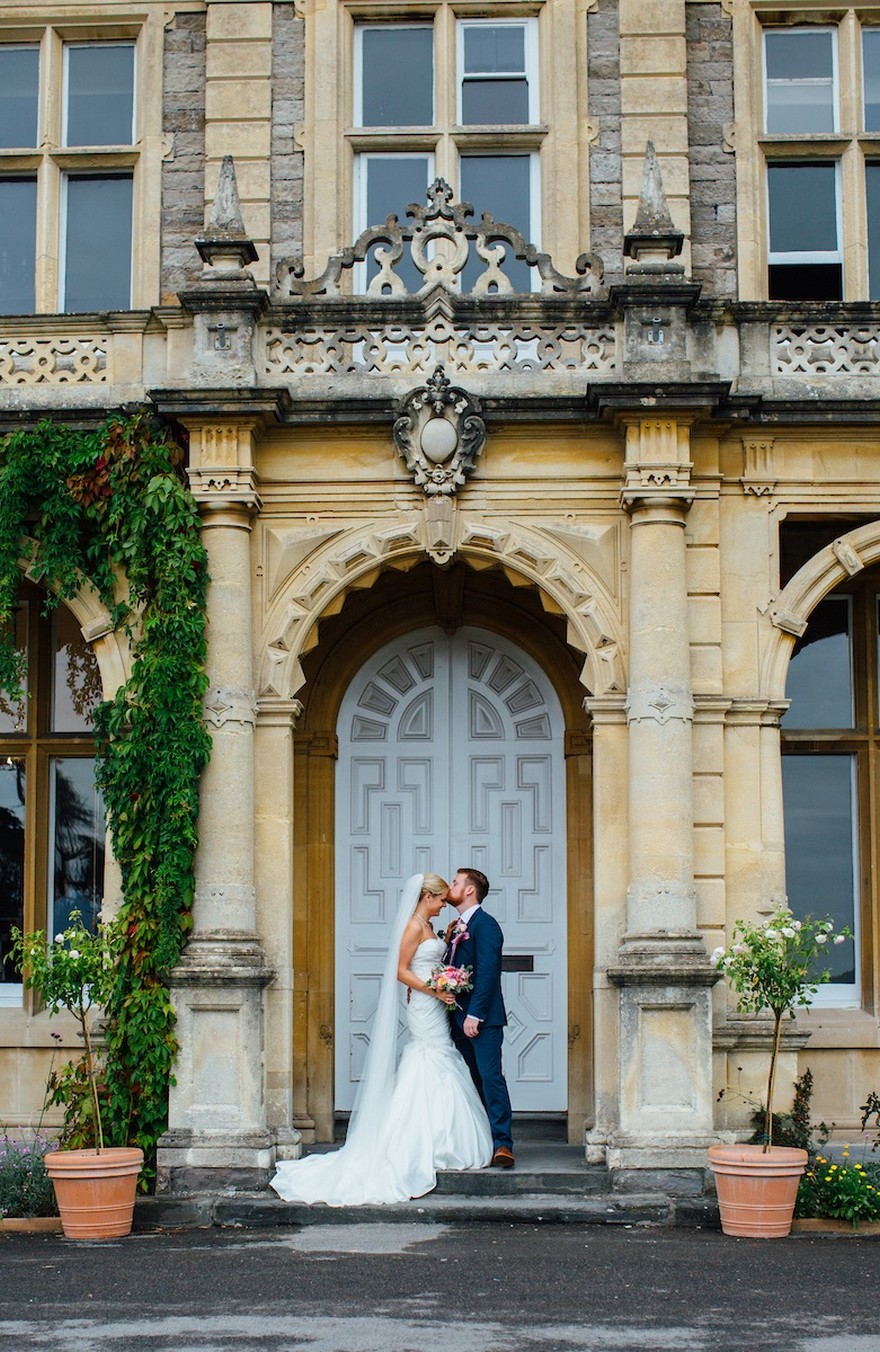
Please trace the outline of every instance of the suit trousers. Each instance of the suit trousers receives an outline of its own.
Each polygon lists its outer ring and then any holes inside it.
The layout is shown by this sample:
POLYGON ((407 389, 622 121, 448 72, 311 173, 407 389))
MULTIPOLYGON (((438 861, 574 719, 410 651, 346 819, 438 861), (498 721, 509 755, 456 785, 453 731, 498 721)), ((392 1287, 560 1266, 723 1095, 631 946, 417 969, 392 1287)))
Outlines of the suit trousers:
POLYGON ((455 1044, 464 1058, 488 1116, 495 1148, 501 1146, 512 1147, 512 1114, 509 1094, 503 1073, 501 1052, 503 1035, 503 1026, 481 1024, 479 1033, 472 1039, 465 1035, 455 1020, 451 1030, 455 1044))

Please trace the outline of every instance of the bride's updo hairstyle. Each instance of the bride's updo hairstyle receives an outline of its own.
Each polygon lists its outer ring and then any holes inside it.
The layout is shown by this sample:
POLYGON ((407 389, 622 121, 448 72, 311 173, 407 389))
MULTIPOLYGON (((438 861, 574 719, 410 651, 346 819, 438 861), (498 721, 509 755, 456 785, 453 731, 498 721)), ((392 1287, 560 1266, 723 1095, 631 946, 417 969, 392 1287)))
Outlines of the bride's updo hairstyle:
POLYGON ((424 873, 419 898, 420 901, 426 894, 438 895, 448 891, 449 885, 444 879, 435 873, 424 873))

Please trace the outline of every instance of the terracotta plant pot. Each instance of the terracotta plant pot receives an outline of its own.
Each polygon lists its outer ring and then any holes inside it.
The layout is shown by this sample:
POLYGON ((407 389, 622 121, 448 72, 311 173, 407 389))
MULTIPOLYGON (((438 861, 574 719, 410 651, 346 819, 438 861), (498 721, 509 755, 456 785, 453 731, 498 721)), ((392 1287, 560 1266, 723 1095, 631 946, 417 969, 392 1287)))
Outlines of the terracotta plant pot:
POLYGON ((45 1158, 46 1166, 53 1183, 65 1237, 97 1239, 120 1237, 130 1233, 132 1222, 137 1180, 143 1161, 142 1149, 118 1148, 49 1151, 45 1158))
POLYGON ((799 1181, 806 1167, 808 1156, 805 1150, 786 1147, 773 1147, 766 1152, 761 1145, 718 1145, 710 1148, 708 1154, 710 1167, 715 1177, 723 1232, 729 1235, 760 1238, 786 1237, 790 1232, 799 1181))

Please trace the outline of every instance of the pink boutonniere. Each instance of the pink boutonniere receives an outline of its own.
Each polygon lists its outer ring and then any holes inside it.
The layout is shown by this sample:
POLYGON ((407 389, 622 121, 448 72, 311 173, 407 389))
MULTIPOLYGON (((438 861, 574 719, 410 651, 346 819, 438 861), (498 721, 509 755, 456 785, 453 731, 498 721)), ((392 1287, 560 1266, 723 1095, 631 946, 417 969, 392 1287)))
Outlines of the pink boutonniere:
POLYGON ((458 920, 453 928, 450 949, 450 961, 454 957, 455 951, 461 942, 470 938, 470 935, 465 922, 458 920))

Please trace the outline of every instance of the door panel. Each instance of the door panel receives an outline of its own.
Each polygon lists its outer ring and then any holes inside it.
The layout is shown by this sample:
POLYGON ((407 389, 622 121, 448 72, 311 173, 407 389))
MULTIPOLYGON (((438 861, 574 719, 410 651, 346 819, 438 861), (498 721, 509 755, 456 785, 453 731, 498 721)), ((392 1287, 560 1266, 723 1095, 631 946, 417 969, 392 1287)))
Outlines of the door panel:
POLYGON ((509 1021, 505 1036, 505 1069, 517 1111, 562 1111, 567 1105, 567 1025, 564 771, 562 753, 563 719, 555 691, 535 663, 513 645, 484 631, 461 629, 451 636, 434 629, 403 637, 375 654, 353 681, 340 710, 337 792, 336 1107, 344 1112, 352 1105, 368 1039, 389 932, 402 884, 412 872, 434 870, 449 878, 462 863, 482 868, 491 881, 485 904, 504 929, 506 973, 502 976, 509 1021))

